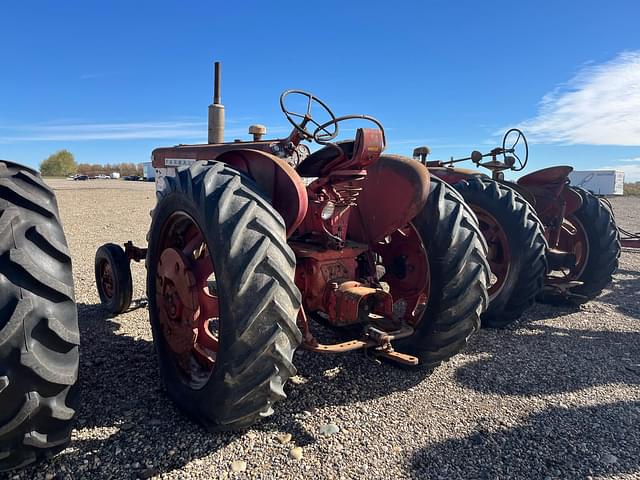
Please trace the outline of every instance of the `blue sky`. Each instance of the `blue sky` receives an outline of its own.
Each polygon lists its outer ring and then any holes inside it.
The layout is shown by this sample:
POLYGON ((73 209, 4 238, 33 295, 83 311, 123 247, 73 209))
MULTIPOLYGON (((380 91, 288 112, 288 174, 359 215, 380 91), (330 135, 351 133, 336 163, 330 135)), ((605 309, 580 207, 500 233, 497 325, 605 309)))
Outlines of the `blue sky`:
POLYGON ((65 147, 73 152, 79 162, 143 162, 155 146, 206 141, 206 107, 211 102, 212 60, 223 61, 223 100, 227 114, 227 139, 245 138, 248 123, 264 123, 274 135, 283 135, 287 124, 277 105, 280 92, 290 87, 311 90, 330 105, 336 114, 367 113, 380 119, 388 129, 389 151, 410 155, 414 146, 428 144, 433 158, 468 155, 472 149, 487 149, 500 141, 500 133, 510 126, 522 126, 531 139, 529 171, 553 164, 572 164, 578 169, 611 167, 626 169, 628 180, 640 180, 640 3, 636 1, 525 2, 421 1, 230 2, 93 1, 3 2, 0 7, 0 156, 35 166, 50 153, 65 147))

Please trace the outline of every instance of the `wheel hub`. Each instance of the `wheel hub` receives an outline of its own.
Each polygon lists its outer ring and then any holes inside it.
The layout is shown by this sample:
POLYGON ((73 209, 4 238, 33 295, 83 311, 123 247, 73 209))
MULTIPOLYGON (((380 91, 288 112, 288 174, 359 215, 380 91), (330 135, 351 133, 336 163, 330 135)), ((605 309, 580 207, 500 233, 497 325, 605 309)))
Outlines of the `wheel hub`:
POLYGON ((162 253, 158 264, 157 277, 156 301, 159 308, 159 318, 165 338, 169 346, 179 359, 179 363, 184 367, 190 360, 190 354, 196 342, 198 330, 199 303, 195 277, 189 266, 189 262, 181 251, 174 248, 167 248, 162 253))
POLYGON ((490 298, 494 298, 501 290, 509 273, 511 258, 508 239, 504 230, 498 221, 491 214, 480 208, 476 206, 472 208, 478 219, 481 231, 487 243, 488 249, 487 260, 489 264, 491 272, 491 278, 488 290, 490 298))
POLYGON ((102 290, 105 295, 109 299, 113 297, 114 287, 114 282, 112 268, 110 262, 105 262, 102 264, 101 275, 101 284, 102 290))

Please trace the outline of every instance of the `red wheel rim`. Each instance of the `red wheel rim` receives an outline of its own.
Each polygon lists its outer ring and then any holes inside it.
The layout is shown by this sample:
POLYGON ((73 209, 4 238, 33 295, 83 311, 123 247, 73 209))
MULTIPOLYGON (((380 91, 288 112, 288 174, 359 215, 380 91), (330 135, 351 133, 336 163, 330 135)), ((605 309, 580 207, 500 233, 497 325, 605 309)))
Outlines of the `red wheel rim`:
POLYGON ((216 293, 215 269, 201 230, 193 219, 185 212, 177 212, 170 216, 163 225, 156 266, 156 308, 161 329, 169 351, 184 380, 191 388, 198 389, 204 386, 214 370, 219 346, 220 319, 219 314, 219 302, 216 293))
POLYGON ((381 259, 381 263, 386 271, 380 280, 388 285, 394 302, 393 306, 394 317, 404 320, 410 325, 415 326, 419 324, 422 319, 428 301, 430 290, 430 268, 426 249, 419 234, 413 225, 409 224, 405 227, 396 231, 371 248, 381 259))
POLYGON ((488 249, 487 260, 489 264, 491 272, 490 284, 488 291, 490 299, 495 297, 501 291, 504 286, 510 270, 511 258, 508 239, 504 230, 498 221, 490 214, 485 210, 474 206, 472 208, 478 219, 480 229, 487 243, 488 249))
POLYGON ((551 283, 556 282, 572 281, 580 278, 584 272, 589 255, 590 248, 587 234, 581 222, 573 215, 569 215, 563 221, 560 233, 558 245, 558 249, 564 252, 573 253, 576 257, 576 263, 573 268, 560 270, 560 275, 555 275, 550 278, 551 283))
POLYGON ((99 271, 100 284, 101 290, 106 298, 110 299, 113 298, 114 292, 114 286, 115 282, 113 277, 113 273, 111 265, 107 260, 103 260, 100 264, 99 271))

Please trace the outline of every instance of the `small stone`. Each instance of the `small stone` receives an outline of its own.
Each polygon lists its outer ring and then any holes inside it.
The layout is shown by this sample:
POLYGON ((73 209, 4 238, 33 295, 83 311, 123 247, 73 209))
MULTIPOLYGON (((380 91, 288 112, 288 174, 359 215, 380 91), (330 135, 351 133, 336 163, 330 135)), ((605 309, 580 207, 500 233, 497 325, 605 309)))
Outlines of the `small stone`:
POLYGON ((603 462, 607 464, 614 464, 618 462, 618 458, 615 456, 609 453, 608 453, 603 456, 603 462))
POLYGON ((246 461, 238 460, 232 462, 231 466, 231 470, 234 472, 242 472, 246 471, 247 467, 247 465, 246 461))
POLYGON ((299 385, 307 383, 307 379, 304 378, 298 375, 297 375, 290 378, 291 383, 296 384, 294 385, 299 385))
POLYGON ((289 452, 289 457, 295 460, 301 460, 303 457, 303 451, 301 447, 293 447, 289 452))
POLYGON ((327 378, 333 378, 337 376, 341 371, 341 367, 333 367, 335 368, 328 369, 323 372, 323 376, 327 378))
POLYGON ((55 476, 53 473, 49 472, 48 471, 45 475, 45 480, 53 480, 55 476))
POLYGON ((134 424, 127 422, 125 423, 124 423, 120 426, 121 430, 128 431, 134 428, 134 424))
POLYGON ((247 438, 251 440, 255 440, 253 439, 257 438, 257 434, 254 432, 248 432, 246 435, 247 438))
POLYGON ((319 434, 327 436, 332 435, 338 433, 340 430, 338 426, 332 423, 328 423, 330 424, 321 425, 319 428, 319 434))
POLYGON ((135 463, 131 464, 131 468, 134 469, 140 469, 141 466, 139 462, 133 462, 135 463))
POLYGON ((292 438, 292 435, 289 433, 282 433, 284 434, 280 434, 276 437, 280 444, 286 444, 290 442, 292 438))
POLYGON ((392 450, 394 453, 398 453, 402 452, 402 448, 398 446, 394 446, 393 445, 392 450))

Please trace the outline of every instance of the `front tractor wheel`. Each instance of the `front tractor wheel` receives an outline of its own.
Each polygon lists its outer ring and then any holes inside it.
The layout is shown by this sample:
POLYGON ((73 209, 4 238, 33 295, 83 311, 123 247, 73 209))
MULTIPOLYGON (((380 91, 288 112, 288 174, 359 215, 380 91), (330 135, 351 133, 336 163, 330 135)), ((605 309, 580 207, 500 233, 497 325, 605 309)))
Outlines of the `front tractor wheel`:
POLYGON ((147 290, 153 335, 159 360, 160 372, 168 394, 182 410, 211 430, 229 430, 245 428, 272 412, 273 404, 286 397, 282 386, 297 371, 291 362, 294 351, 301 341, 301 334, 296 324, 301 297, 294 283, 295 256, 286 243, 285 225, 281 217, 259 193, 252 180, 221 163, 199 162, 170 178, 154 211, 147 256, 147 290))
POLYGON ((547 266, 546 254, 547 244, 544 234, 544 227, 531 206, 518 192, 489 178, 472 177, 454 186, 477 216, 481 231, 488 245, 488 259, 491 271, 491 282, 489 288, 489 307, 482 317, 482 326, 497 328, 505 327, 520 317, 524 311, 534 303, 537 296, 542 292, 547 266))
POLYGON ((111 314, 118 315, 128 310, 131 303, 133 292, 133 286, 130 262, 127 257, 123 248, 115 244, 110 243, 102 246, 97 250, 95 258, 95 270, 96 284, 101 303, 111 314))
POLYGON ((485 258, 486 247, 474 215, 454 189, 436 177, 431 176, 430 192, 425 207, 412 221, 411 228, 391 237, 389 245, 385 247, 386 255, 382 255, 386 272, 383 280, 389 284, 395 302, 394 311, 400 304, 405 305, 407 299, 411 299, 412 311, 400 311, 395 313, 414 317, 411 322, 416 330, 412 336, 396 342, 397 350, 418 357, 420 368, 432 369, 447 360, 465 347, 470 336, 479 329, 481 315, 487 307, 488 301, 487 289, 489 280, 489 268, 485 258))

